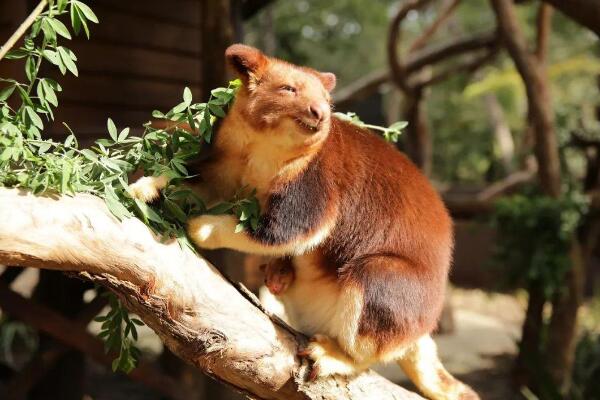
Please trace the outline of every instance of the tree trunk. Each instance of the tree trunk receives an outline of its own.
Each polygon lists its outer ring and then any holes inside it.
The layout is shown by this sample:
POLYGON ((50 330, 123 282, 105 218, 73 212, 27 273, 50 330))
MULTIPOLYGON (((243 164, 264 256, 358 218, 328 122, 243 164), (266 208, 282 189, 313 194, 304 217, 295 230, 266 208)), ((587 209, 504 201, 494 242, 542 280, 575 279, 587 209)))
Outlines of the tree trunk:
POLYGON ((548 338, 546 346, 548 366, 548 371, 562 393, 567 393, 571 382, 571 374, 574 358, 577 315, 582 302, 583 293, 584 265, 581 248, 575 233, 572 240, 570 257, 571 265, 564 278, 565 284, 564 291, 559 291, 553 300, 552 316, 550 321, 548 338))
POLYGON ((531 374, 531 370, 541 367, 541 356, 540 349, 542 340, 543 320, 543 311, 546 303, 543 288, 540 282, 532 282, 527 289, 529 296, 526 313, 522 328, 521 339, 519 345, 519 352, 515 361, 513 373, 513 377, 514 383, 516 388, 527 387, 536 392, 535 381, 531 374))
POLYGON ((350 378, 336 377, 310 382, 306 381, 308 364, 296 356, 299 346, 304 346, 306 338, 270 317, 262 310, 250 292, 234 288, 215 268, 189 250, 180 248, 176 241, 164 243, 136 218, 118 222, 99 198, 82 194, 71 197, 39 197, 22 190, 0 188, 0 264, 68 271, 103 285, 114 291, 131 311, 137 313, 144 322, 159 335, 165 344, 179 357, 200 369, 210 376, 242 393, 261 399, 301 400, 322 399, 400 400, 422 398, 395 385, 371 371, 350 378))
POLYGON ((404 107, 404 117, 408 124, 406 131, 406 152, 413 162, 423 171, 425 175, 429 176, 432 168, 432 146, 426 114, 424 107, 426 106, 420 91, 411 96, 405 98, 406 103, 404 107))

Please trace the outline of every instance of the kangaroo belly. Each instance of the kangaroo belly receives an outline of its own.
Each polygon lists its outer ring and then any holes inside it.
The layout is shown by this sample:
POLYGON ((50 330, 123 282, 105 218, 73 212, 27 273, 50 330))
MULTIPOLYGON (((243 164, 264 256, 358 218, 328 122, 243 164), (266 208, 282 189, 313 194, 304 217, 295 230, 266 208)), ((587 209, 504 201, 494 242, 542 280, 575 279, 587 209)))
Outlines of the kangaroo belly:
POLYGON ((336 337, 336 325, 340 318, 340 288, 336 278, 326 273, 320 264, 320 256, 315 252, 294 257, 293 262, 296 275, 295 280, 288 290, 281 298, 286 313, 293 327, 308 335, 313 335, 319 333, 336 337))

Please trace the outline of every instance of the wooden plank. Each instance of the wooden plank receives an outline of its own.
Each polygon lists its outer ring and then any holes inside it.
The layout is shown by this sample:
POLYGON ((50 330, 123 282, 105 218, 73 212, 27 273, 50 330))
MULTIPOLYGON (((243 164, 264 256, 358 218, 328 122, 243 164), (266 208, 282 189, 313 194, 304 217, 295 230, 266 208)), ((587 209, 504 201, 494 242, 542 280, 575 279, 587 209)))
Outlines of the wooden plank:
POLYGON ((190 56, 199 57, 200 51, 199 28, 158 20, 144 15, 126 14, 111 7, 104 6, 100 3, 94 8, 101 22, 99 25, 94 25, 91 38, 92 42, 100 41, 120 44, 124 46, 154 49, 165 51, 177 51, 190 56))
MULTIPOLYGON (((27 6, 26 2, 19 1, 17 2, 9 0, 0 0, 0 20, 2 21, 2 25, 0 29, 0 47, 7 40, 18 27, 21 22, 27 17, 27 6)), ((0 63, 0 77, 9 77, 20 80, 24 78, 24 74, 22 64, 18 62, 6 60, 2 60, 0 63)), ((23 43, 21 39, 15 47, 19 46, 23 43)))
POLYGON ((141 16, 155 20, 192 27, 197 27, 201 24, 200 17, 200 5, 201 1, 216 1, 214 0, 172 0, 168 1, 160 0, 95 0, 90 2, 91 7, 109 7, 114 10, 130 15, 141 16))
MULTIPOLYGON (((61 95, 62 101, 90 106, 122 107, 126 109, 150 112, 155 109, 165 110, 169 109, 182 101, 182 93, 185 85, 133 79, 126 77, 110 76, 85 74, 76 79, 70 79, 62 83, 63 91, 61 95)), ((189 85, 196 99, 200 100, 198 96, 199 90, 199 85, 189 85)))
POLYGON ((177 83, 181 86, 200 84, 202 63, 199 57, 190 57, 152 50, 124 46, 117 44, 99 43, 95 41, 89 42, 75 42, 68 45, 78 57, 78 68, 82 71, 81 75, 86 75, 86 72, 101 73, 108 76, 117 75, 168 81, 177 83))
POLYGON ((142 133, 143 129, 142 124, 150 120, 151 116, 151 112, 130 110, 113 107, 101 107, 90 105, 75 104, 67 102, 62 102, 55 116, 55 121, 48 123, 48 128, 44 134, 57 139, 64 139, 68 133, 62 122, 66 122, 75 133, 81 145, 87 146, 97 139, 108 135, 106 127, 108 116, 114 121, 118 128, 130 127, 132 130, 132 134, 138 135, 142 133))

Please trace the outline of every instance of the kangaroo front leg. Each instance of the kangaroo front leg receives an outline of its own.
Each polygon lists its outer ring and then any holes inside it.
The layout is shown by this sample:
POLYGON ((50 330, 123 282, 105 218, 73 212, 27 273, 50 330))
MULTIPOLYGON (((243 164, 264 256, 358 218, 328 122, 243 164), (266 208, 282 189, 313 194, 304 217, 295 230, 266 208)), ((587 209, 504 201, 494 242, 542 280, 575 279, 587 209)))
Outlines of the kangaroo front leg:
POLYGON ((480 398, 471 388, 454 378, 443 366, 437 354, 437 346, 428 334, 422 337, 409 347, 403 356, 397 361, 406 374, 411 380, 426 396, 432 400, 479 400, 480 398))
POLYGON ((314 246, 326 238, 332 226, 324 224, 321 228, 305 234, 296 234, 280 239, 274 240, 272 230, 260 227, 257 232, 243 231, 236 233, 235 228, 238 223, 237 217, 230 215, 202 215, 190 219, 188 223, 188 233, 195 244, 201 248, 208 249, 227 248, 247 253, 277 256, 281 255, 300 254, 314 246))
POLYGON ((274 254, 275 250, 255 240, 244 231, 236 233, 235 230, 238 221, 236 217, 232 215, 202 215, 190 219, 188 223, 188 233, 195 244, 200 248, 207 249, 228 248, 247 253, 266 254, 274 254))

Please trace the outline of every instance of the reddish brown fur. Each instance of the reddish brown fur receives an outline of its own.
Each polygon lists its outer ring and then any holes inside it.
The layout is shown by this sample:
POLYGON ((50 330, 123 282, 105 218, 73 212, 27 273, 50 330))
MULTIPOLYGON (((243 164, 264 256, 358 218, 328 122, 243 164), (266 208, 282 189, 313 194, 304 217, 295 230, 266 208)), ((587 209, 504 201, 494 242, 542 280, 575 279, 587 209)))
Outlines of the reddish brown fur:
MULTIPOLYGON (((312 339, 303 353, 313 361, 312 376, 351 375, 379 361, 397 361, 416 385, 433 399, 442 400, 478 397, 473 391, 447 374, 438 358, 435 344, 428 335, 434 328, 441 311, 453 244, 451 220, 440 198, 424 176, 404 155, 373 133, 332 117, 330 91, 335 84, 335 76, 267 57, 257 50, 243 45, 233 45, 227 51, 226 57, 245 83, 218 129, 212 152, 198 163, 201 185, 191 185, 208 202, 228 199, 242 188, 255 188, 261 207, 261 217, 256 230, 234 233, 237 220, 232 215, 203 215, 191 217, 187 224, 190 237, 200 248, 211 249, 226 247, 249 253, 290 257, 274 261, 267 272, 267 287, 279 295, 289 319, 296 328, 312 335, 312 339)), ((159 187, 167 182, 164 177, 146 178, 134 184, 132 193, 148 201, 157 196, 159 187)))

